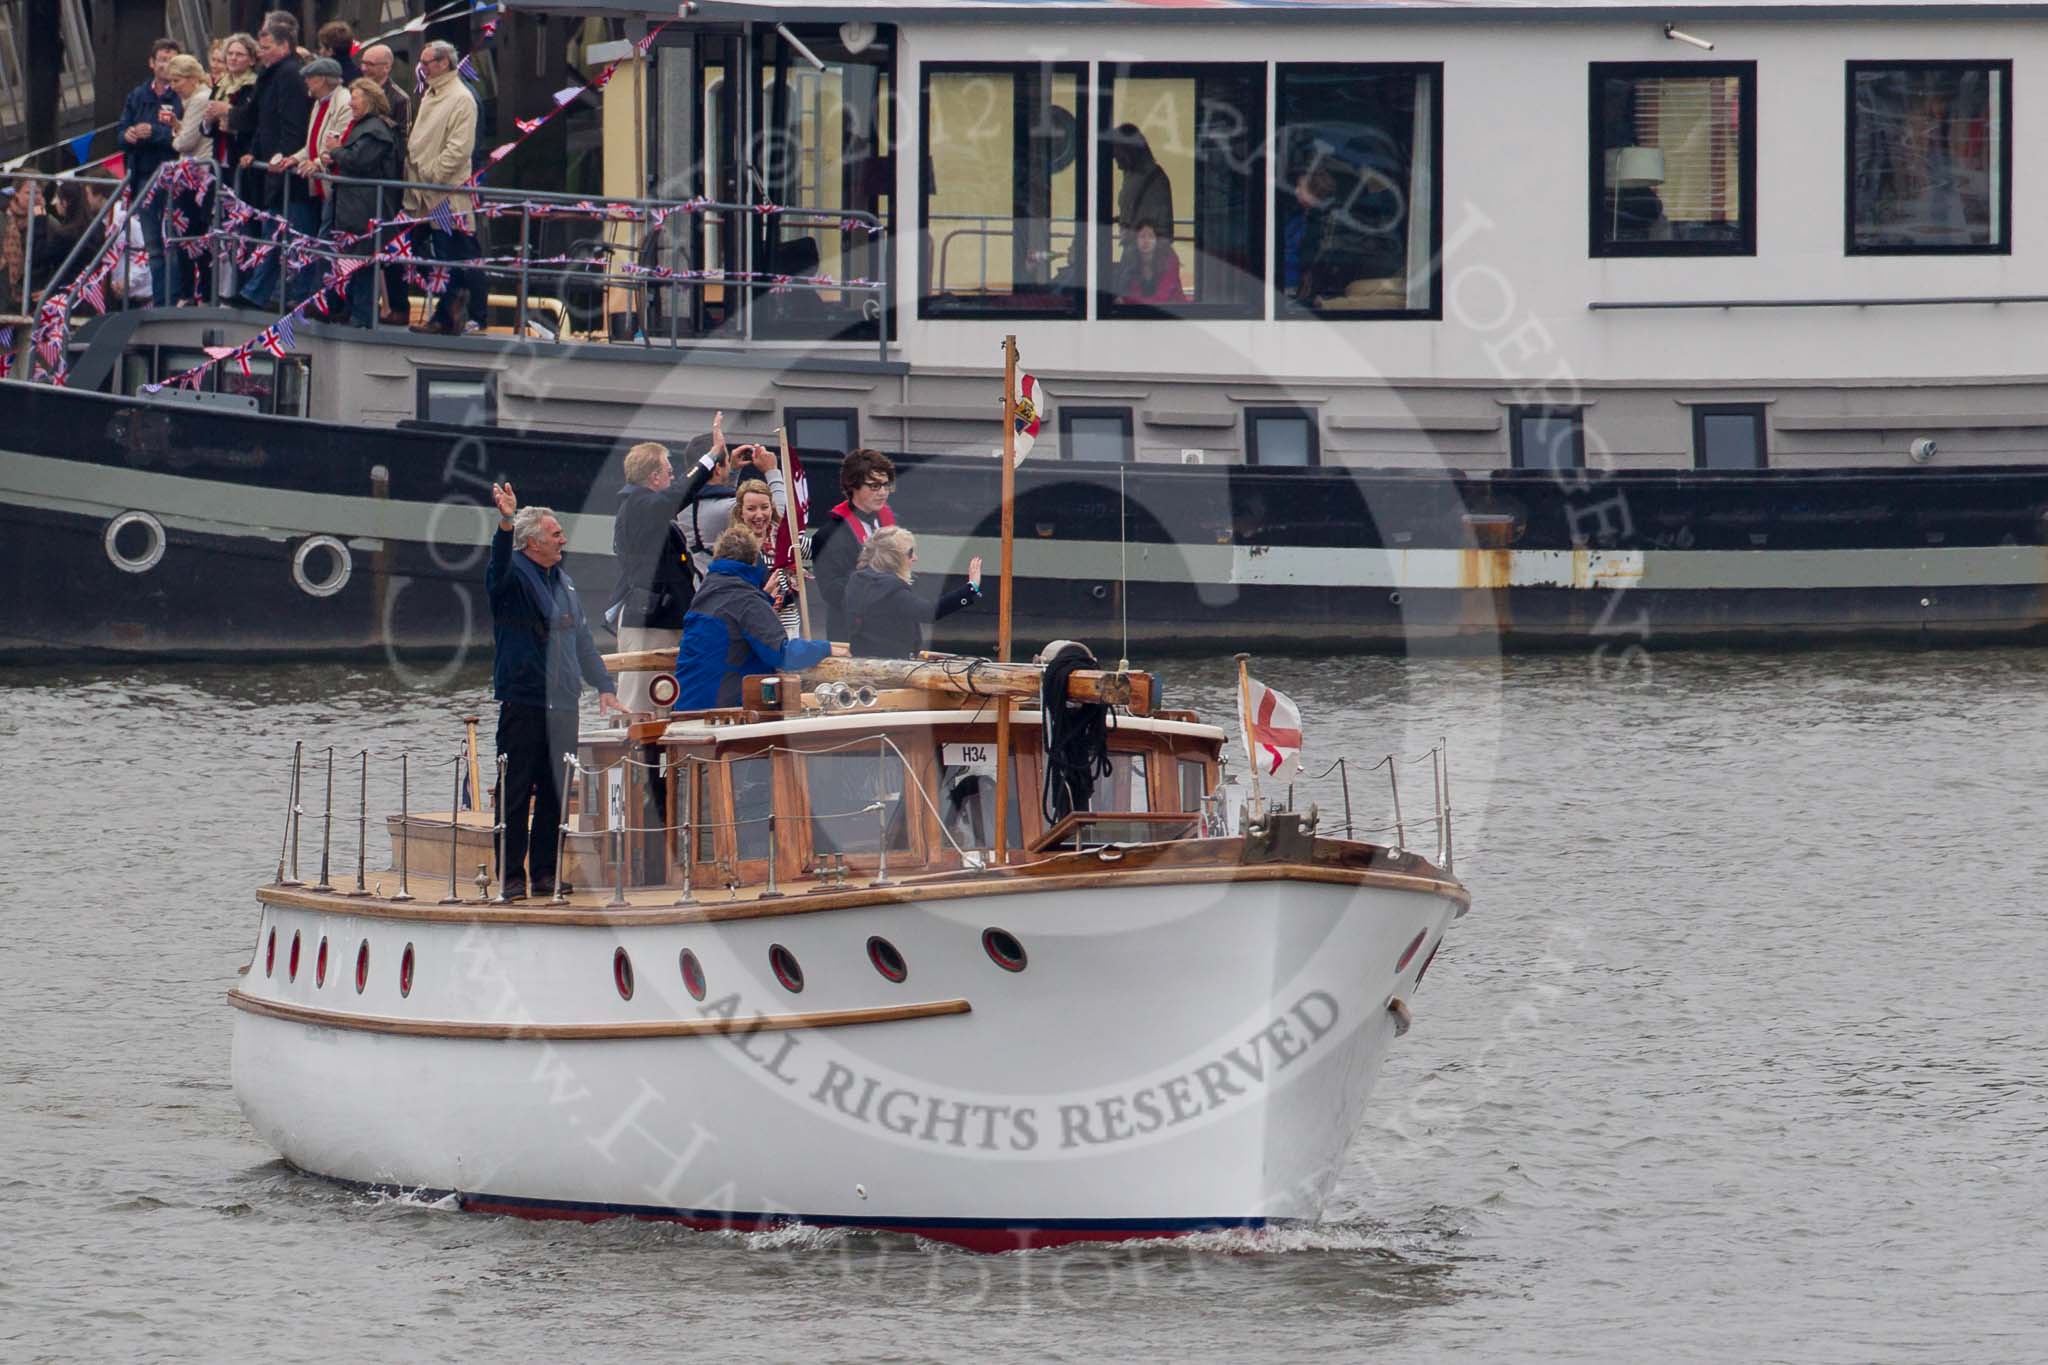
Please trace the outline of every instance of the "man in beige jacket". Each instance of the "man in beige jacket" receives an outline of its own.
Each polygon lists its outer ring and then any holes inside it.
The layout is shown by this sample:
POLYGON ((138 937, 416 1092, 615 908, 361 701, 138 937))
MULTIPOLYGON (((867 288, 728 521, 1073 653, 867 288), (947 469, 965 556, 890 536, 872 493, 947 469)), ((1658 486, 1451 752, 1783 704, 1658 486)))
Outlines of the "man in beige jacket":
MULTIPOLYGON (((469 178, 476 137, 477 105, 456 71, 457 57, 451 44, 440 40, 427 43, 420 60, 428 83, 415 112, 407 145, 406 180, 458 187, 469 178)), ((439 262, 474 260, 481 255, 472 214, 474 197, 465 193, 413 189, 405 192, 405 210, 412 217, 429 219, 429 255, 439 262)), ((459 335, 464 329, 472 271, 452 270, 430 322, 415 325, 415 330, 459 335)))

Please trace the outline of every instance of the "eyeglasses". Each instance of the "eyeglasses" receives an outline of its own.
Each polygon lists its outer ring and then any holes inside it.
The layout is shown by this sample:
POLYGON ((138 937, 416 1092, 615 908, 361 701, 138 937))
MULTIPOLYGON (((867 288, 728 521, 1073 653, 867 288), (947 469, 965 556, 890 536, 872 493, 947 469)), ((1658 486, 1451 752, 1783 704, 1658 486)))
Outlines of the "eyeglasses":
POLYGON ((864 483, 863 487, 870 490, 881 491, 888 491, 893 489, 893 480, 869 480, 864 483))

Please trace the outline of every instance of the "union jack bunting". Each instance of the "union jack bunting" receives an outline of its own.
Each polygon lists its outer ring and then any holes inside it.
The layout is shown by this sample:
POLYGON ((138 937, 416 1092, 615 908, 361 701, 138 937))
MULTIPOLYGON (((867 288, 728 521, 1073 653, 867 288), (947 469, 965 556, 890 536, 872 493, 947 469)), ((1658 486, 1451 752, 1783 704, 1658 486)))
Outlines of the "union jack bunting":
POLYGON ((93 306, 96 311, 103 314, 109 311, 103 283, 103 273, 96 270, 81 282, 80 291, 84 301, 93 306))
POLYGON ((458 229, 448 200, 444 198, 435 204, 429 215, 429 220, 435 229, 447 233, 453 233, 458 229))
POLYGON ((472 61, 471 56, 466 54, 457 67, 458 75, 463 79, 472 83, 478 82, 480 77, 472 61))

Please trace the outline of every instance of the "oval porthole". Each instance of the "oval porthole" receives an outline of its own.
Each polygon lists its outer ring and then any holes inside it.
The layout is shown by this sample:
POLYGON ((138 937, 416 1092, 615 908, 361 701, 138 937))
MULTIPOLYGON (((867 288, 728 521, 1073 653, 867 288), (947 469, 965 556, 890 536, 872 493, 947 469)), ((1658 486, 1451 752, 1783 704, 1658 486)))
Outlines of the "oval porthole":
POLYGON ((1422 967, 1418 972, 1416 982, 1418 986, 1426 975, 1430 967, 1433 963, 1442 945, 1440 941, 1432 948, 1422 967))
POLYGON ((316 988, 324 987, 325 977, 327 973, 328 957, 328 939, 323 935, 320 940, 316 952, 316 976, 315 980, 316 988))
POLYGON ((700 1001, 704 999, 706 994, 706 980, 700 961, 692 950, 682 949, 679 956, 679 969, 684 987, 692 998, 700 1001))
POLYGON ((407 943, 402 954, 399 973, 399 984, 401 997, 409 997, 413 984, 415 961, 415 952, 413 944, 407 943))
POLYGON ((791 993, 801 992, 805 983, 802 970, 794 955, 784 945, 772 944, 770 950, 769 957, 771 968, 778 982, 791 993))
POLYGON ((295 981, 300 959, 300 932, 295 931, 291 942, 288 959, 288 981, 295 981))
POLYGON ((991 960, 1006 971, 1022 972, 1028 964, 1028 957, 1023 947, 1016 937, 1005 930, 991 927, 985 930, 981 941, 991 960))
POLYGON ((615 949, 613 964, 615 984, 622 999, 630 1001, 634 992, 634 975, 630 956, 622 946, 615 949))
POLYGON ((370 954, 368 940, 364 939, 360 943, 355 970, 355 988, 358 994, 362 994, 366 988, 368 978, 370 954))
POLYGON ((268 932, 265 960, 265 977, 271 977, 274 973, 274 966, 276 950, 276 930, 273 925, 268 932))
POLYGON ((899 983, 907 979, 907 963, 899 950, 887 940, 878 936, 872 936, 867 941, 867 949, 870 960, 877 971, 889 981, 899 983))
POLYGON ((1417 953, 1427 936, 1427 929, 1417 933, 1400 956, 1397 962, 1396 969, 1397 973, 1403 971, 1417 953))

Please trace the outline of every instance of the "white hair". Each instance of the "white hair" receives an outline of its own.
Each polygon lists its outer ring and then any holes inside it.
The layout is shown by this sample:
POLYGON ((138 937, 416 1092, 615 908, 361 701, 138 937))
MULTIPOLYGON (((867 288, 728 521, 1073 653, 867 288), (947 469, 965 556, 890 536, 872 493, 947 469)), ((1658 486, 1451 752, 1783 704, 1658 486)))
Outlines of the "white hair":
POLYGON ((422 49, 422 59, 429 52, 439 53, 452 67, 457 63, 458 58, 456 50, 452 43, 446 40, 437 39, 426 43, 422 49))
POLYGON ((539 531, 542 520, 555 517, 553 510, 545 506, 525 506, 518 509, 513 518, 513 544, 515 549, 524 549, 539 531))

